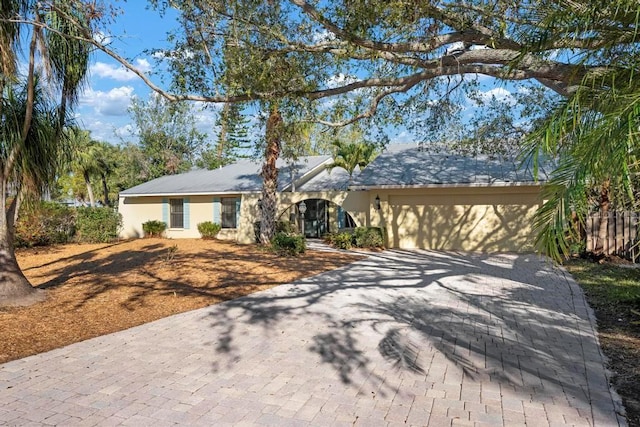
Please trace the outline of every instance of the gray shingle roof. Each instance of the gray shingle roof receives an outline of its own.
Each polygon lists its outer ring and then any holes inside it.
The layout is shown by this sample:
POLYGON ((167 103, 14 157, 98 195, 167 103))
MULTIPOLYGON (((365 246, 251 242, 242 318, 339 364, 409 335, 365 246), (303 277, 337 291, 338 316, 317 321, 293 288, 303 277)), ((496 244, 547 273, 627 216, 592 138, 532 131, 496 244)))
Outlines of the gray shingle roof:
POLYGON ((500 186, 533 184, 547 181, 552 170, 550 164, 541 164, 538 173, 538 182, 534 178, 532 161, 524 162, 514 159, 500 156, 494 157, 479 155, 474 157, 421 151, 414 145, 405 144, 390 146, 369 165, 354 180, 351 189, 406 187, 443 186, 500 186))
MULTIPOLYGON (((216 194, 248 192, 256 192, 262 190, 262 180, 260 173, 263 162, 247 159, 243 159, 233 164, 214 170, 194 170, 180 174, 161 177, 120 192, 122 196, 152 195, 207 194, 216 194)), ((293 166, 296 179, 323 165, 330 160, 330 156, 309 156, 298 159, 293 166)), ((280 170, 278 181, 278 187, 281 192, 291 184, 291 165, 287 164, 285 160, 279 158, 277 166, 280 170)))
MULTIPOLYGON (((553 165, 549 162, 540 165, 537 182, 533 176, 532 161, 526 162, 504 157, 491 157, 484 155, 470 157, 452 154, 434 153, 427 151, 419 151, 415 145, 399 144, 390 146, 360 173, 355 173, 350 189, 418 187, 433 186, 501 186, 533 184, 548 181, 553 165)), ((120 192, 121 196, 185 195, 257 192, 262 190, 261 161, 245 160, 214 170, 195 170, 181 174, 162 177, 120 192)), ((330 161, 330 156, 308 156, 300 158, 293 166, 296 180, 296 191, 317 191, 346 190, 349 182, 347 171, 336 167, 330 173, 324 168, 330 161)), ((278 165, 279 170, 278 189, 282 191, 291 188, 291 165, 279 158, 278 165)))
MULTIPOLYGON (((336 167, 329 171, 326 168, 306 182, 296 187, 296 191, 304 191, 308 192, 319 191, 343 191, 347 190, 349 183, 349 176, 347 171, 340 167, 336 167)), ((356 169, 353 174, 354 178, 360 173, 358 169, 356 169)))

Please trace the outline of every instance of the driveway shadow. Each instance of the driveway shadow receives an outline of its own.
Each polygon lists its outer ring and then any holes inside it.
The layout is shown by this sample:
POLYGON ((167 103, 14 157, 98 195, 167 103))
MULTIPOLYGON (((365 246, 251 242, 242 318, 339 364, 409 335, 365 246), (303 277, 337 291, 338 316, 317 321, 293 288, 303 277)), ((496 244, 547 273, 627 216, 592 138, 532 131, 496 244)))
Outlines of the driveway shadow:
MULTIPOLYGON (((365 388, 392 395, 401 391, 403 379, 410 378, 429 384, 493 384, 502 396, 512 395, 523 401, 574 408, 582 418, 597 419, 610 417, 614 407, 592 318, 581 291, 565 272, 539 256, 509 254, 497 255, 394 250, 376 254, 343 268, 213 307, 208 311, 213 329, 215 351, 232 363, 242 359, 244 350, 241 338, 247 326, 260 326, 267 337, 277 331, 308 343, 298 351, 314 354, 316 362, 331 367, 340 381, 361 391, 365 388)), ((464 400, 464 387, 451 399, 464 400)), ((216 364, 215 371, 225 368, 216 364)))

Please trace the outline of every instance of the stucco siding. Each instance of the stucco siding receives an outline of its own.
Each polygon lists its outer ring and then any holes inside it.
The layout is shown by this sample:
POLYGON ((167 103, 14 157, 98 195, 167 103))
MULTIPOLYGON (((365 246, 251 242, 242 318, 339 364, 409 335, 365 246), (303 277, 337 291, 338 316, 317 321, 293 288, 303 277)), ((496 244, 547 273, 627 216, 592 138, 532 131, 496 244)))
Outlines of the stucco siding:
POLYGON ((503 187, 501 188, 471 188, 427 189, 420 191, 397 191, 392 194, 381 194, 381 218, 379 222, 386 229, 388 246, 398 248, 418 248, 438 250, 457 250, 491 252, 505 251, 524 252, 533 250, 533 241, 532 218, 539 205, 538 187, 503 187))
MULTIPOLYGON (((172 198, 183 199, 185 206, 184 227, 178 228, 167 228, 165 236, 169 238, 200 238, 196 224, 207 221, 213 221, 213 196, 187 196, 181 197, 173 196, 171 197, 119 197, 119 210, 123 218, 123 226, 120 236, 124 238, 130 238, 143 237, 142 224, 150 220, 167 221, 166 214, 163 210, 163 204, 172 198)), ((236 240, 237 229, 223 229, 220 234, 221 239, 236 240)))

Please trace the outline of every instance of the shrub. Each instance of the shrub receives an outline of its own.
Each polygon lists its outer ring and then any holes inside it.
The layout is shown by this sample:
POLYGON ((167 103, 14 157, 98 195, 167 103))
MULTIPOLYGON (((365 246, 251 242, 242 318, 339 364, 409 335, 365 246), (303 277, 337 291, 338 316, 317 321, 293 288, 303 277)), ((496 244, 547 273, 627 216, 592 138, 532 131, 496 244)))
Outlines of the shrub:
POLYGON ((120 214, 113 209, 108 207, 81 207, 77 209, 76 231, 77 229, 76 239, 81 242, 96 243, 105 243, 117 238, 118 232, 122 224, 122 219, 120 214))
POLYGON ((25 247, 40 246, 70 242, 75 233, 75 212, 73 208, 54 202, 48 202, 40 201, 35 203, 24 205, 20 213, 16 226, 16 230, 15 241, 16 247, 25 247))
POLYGON ((281 255, 294 256, 304 253, 306 250, 306 241, 303 235, 294 235, 281 232, 277 232, 271 240, 272 249, 277 253, 281 255))
POLYGON ((380 248, 384 246, 384 241, 383 236, 382 229, 378 227, 357 227, 354 231, 354 241, 356 247, 365 248, 380 248))
POLYGON ((200 234, 203 239, 214 239, 221 230, 221 225, 210 221, 206 221, 198 224, 197 227, 200 234))
POLYGON ((167 228, 167 223, 157 220, 150 220, 142 224, 142 226, 145 237, 160 237, 167 228))
POLYGON ((296 228, 295 224, 289 221, 278 221, 276 224, 276 232, 282 232, 288 234, 297 234, 298 232, 297 228, 296 228))
POLYGON ((353 245, 353 235, 348 232, 340 232, 338 233, 331 233, 325 236, 325 241, 329 244, 337 248, 342 249, 351 249, 353 245))

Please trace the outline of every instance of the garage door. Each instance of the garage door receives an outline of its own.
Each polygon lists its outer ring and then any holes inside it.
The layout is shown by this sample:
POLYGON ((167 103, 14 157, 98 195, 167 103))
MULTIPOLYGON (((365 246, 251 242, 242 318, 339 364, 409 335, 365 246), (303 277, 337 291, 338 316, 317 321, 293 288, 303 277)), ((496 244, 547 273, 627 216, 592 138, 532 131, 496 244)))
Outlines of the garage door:
POLYGON ((419 248, 439 250, 457 250, 491 252, 506 251, 525 252, 533 250, 532 218, 539 204, 537 193, 494 193, 486 191, 469 194, 405 195, 396 196, 389 195, 389 205, 391 220, 387 225, 390 246, 398 248, 419 248))

